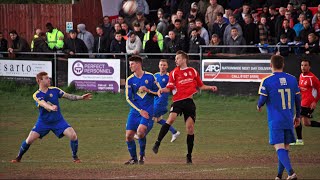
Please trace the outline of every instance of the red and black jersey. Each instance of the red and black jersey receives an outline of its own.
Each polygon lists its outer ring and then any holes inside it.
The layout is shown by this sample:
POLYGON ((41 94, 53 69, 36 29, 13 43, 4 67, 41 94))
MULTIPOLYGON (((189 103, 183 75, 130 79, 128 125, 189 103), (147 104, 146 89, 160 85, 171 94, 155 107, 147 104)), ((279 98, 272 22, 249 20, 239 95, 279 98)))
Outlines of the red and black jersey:
POLYGON ((185 99, 191 96, 197 92, 197 87, 200 87, 204 85, 200 78, 199 74, 198 73, 194 68, 190 67, 188 67, 184 69, 180 69, 180 67, 176 67, 172 72, 171 70, 169 77, 169 81, 166 87, 170 89, 172 91, 173 95, 173 102, 174 102, 185 99))

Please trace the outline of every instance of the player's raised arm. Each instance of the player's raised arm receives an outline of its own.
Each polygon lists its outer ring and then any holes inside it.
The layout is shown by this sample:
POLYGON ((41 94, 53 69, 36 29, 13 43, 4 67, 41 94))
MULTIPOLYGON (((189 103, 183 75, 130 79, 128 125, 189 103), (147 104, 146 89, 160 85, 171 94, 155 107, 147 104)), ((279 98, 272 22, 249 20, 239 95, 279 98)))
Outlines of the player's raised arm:
POLYGON ((42 100, 41 101, 37 101, 38 105, 44 108, 49 111, 58 111, 58 107, 55 105, 48 104, 46 101, 42 100))
POLYGON ((73 101, 82 100, 88 100, 92 99, 92 94, 90 93, 85 94, 81 96, 67 93, 64 93, 62 97, 69 100, 73 101))

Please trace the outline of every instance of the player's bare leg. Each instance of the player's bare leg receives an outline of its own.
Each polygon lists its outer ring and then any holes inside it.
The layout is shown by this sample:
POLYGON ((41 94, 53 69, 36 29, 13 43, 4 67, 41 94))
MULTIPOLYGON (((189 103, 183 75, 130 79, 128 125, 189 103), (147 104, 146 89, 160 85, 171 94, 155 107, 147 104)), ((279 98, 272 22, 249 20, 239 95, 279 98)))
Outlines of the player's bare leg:
POLYGON ((194 143, 194 124, 195 124, 193 119, 190 117, 189 116, 186 122, 187 139, 187 145, 188 153, 186 157, 187 159, 187 164, 192 164, 192 154, 194 143))
POLYGON ((73 161, 76 163, 80 163, 82 161, 78 158, 77 154, 78 148, 78 140, 77 135, 75 131, 72 127, 68 127, 68 128, 64 130, 63 134, 70 139, 70 144, 72 152, 73 161))
POLYGON ((138 164, 136 149, 136 144, 134 140, 134 136, 136 133, 136 131, 130 130, 126 130, 126 141, 128 148, 129 154, 130 152, 131 159, 130 159, 126 162, 123 164, 127 165, 131 165, 138 164))
POLYGON ((292 169, 289 156, 289 144, 286 144, 282 143, 280 144, 275 144, 274 147, 275 148, 278 155, 278 173, 277 177, 281 179, 282 178, 282 174, 284 170, 285 169, 286 169, 288 173, 288 178, 286 179, 297 179, 297 176, 293 169, 292 169))
POLYGON ((165 124, 162 126, 158 135, 158 138, 154 145, 152 149, 155 154, 159 153, 158 152, 158 150, 162 140, 168 132, 170 127, 174 122, 177 116, 177 113, 173 112, 172 111, 169 115, 169 116, 165 124))
POLYGON ((22 157, 25 152, 27 152, 27 151, 32 143, 40 137, 40 134, 34 131, 30 131, 30 132, 26 140, 22 142, 19 153, 17 157, 10 162, 15 163, 20 162, 22 157))

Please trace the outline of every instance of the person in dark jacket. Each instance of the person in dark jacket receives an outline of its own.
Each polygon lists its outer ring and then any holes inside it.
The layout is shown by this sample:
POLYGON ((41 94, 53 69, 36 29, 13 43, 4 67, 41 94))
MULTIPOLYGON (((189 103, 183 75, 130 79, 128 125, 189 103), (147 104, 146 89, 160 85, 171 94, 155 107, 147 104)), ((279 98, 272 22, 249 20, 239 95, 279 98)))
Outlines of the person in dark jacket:
MULTIPOLYGON (((88 49, 84 42, 81 39, 77 38, 77 32, 74 30, 70 30, 69 32, 69 36, 71 36, 67 39, 66 40, 64 44, 63 51, 64 53, 68 54, 68 57, 80 57, 75 55, 78 53, 88 53, 88 49)), ((84 57, 83 55, 82 57, 84 57)))
MULTIPOLYGON (((94 42, 93 53, 110 53, 110 45, 111 41, 108 34, 104 33, 104 32, 102 27, 98 26, 97 28, 96 26, 96 31, 97 35, 94 38, 94 42)), ((100 55, 96 56, 97 57, 104 57, 106 56, 100 55)))
POLYGON ((280 37, 280 41, 281 42, 277 43, 277 48, 275 48, 275 53, 276 55, 287 56, 289 55, 289 47, 282 47, 284 46, 288 46, 288 39, 286 34, 282 34, 280 37))
POLYGON ((191 30, 191 35, 189 43, 189 53, 199 53, 200 51, 200 45, 206 45, 205 42, 205 40, 201 37, 200 36, 200 30, 202 30, 198 27, 195 28, 191 30))
POLYGON ((315 54, 319 53, 319 44, 318 37, 313 33, 312 33, 308 35, 308 43, 305 44, 305 54, 315 54))
POLYGON ((20 52, 30 52, 31 50, 29 45, 27 41, 19 36, 15 30, 13 30, 9 32, 10 37, 12 41, 12 45, 11 48, 8 48, 9 53, 20 52))
POLYGON ((280 33, 281 33, 277 39, 280 40, 280 35, 285 34, 286 34, 288 42, 293 42, 296 36, 296 35, 295 31, 291 28, 290 28, 289 24, 289 20, 288 19, 284 19, 283 22, 282 29, 281 27, 280 33))
MULTIPOLYGON (((110 47, 110 52, 113 53, 126 53, 126 42, 122 37, 122 33, 123 32, 119 31, 115 33, 115 39, 112 40, 110 47)), ((119 57, 117 56, 113 55, 115 56, 113 57, 119 57)))
MULTIPOLYGON (((244 23, 242 27, 243 32, 243 36, 246 41, 246 45, 254 45, 258 43, 259 43, 259 33, 258 26, 254 23, 253 22, 252 16, 250 14, 246 14, 244 19, 244 23)), ((247 52, 252 53, 254 53, 258 51, 254 48, 249 48, 248 47, 247 52)))
POLYGON ((225 29, 228 24, 226 22, 223 17, 223 14, 222 13, 218 13, 217 16, 217 18, 215 22, 213 23, 212 34, 217 34, 219 36, 219 40, 220 38, 222 45, 223 43, 223 37, 225 29))
POLYGON ((150 35, 149 39, 146 43, 144 52, 147 53, 161 53, 161 51, 158 43, 157 36, 156 32, 154 31, 150 31, 150 35))
POLYGON ((308 20, 304 20, 303 23, 303 27, 304 27, 300 32, 299 36, 302 43, 303 41, 304 45, 306 43, 308 43, 308 35, 312 33, 314 33, 314 29, 310 26, 310 24, 308 20))
MULTIPOLYGON (((246 42, 242 35, 239 35, 238 29, 235 27, 234 26, 231 30, 231 38, 230 36, 225 44, 226 45, 245 45, 246 43, 246 42)), ((231 48, 226 48, 226 52, 228 53, 235 54, 241 54, 245 52, 246 50, 246 48, 240 47, 229 47, 231 48)))
MULTIPOLYGON (((3 34, 4 33, 0 32, 0 52, 4 52, 8 50, 8 41, 7 40, 3 38, 3 34)), ((0 58, 1 57, 5 55, 0 54, 0 58)))
POLYGON ((33 52, 54 52, 51 49, 50 50, 46 41, 47 37, 46 39, 46 33, 42 32, 40 34, 39 32, 39 37, 34 40, 34 45, 33 52))

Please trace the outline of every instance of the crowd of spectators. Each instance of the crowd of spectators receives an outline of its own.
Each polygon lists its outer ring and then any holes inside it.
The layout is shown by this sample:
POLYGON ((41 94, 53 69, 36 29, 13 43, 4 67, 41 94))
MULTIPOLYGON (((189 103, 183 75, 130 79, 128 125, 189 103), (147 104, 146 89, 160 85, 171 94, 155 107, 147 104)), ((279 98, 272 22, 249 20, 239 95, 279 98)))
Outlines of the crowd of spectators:
POLYGON ((129 15, 120 10, 119 15, 115 22, 111 22, 108 16, 103 17, 102 23, 96 26, 96 32, 92 33, 86 30, 85 24, 78 24, 76 30, 71 30, 67 37, 50 23, 46 24, 46 33, 38 28, 31 45, 14 30, 9 33, 13 45, 8 49, 8 43, 0 31, 0 51, 19 52, 54 52, 58 51, 66 53, 70 57, 74 57, 78 53, 126 53, 130 54, 149 53, 174 53, 181 50, 191 53, 199 53, 201 45, 211 45, 205 52, 209 54, 224 53, 238 54, 245 53, 274 53, 286 56, 290 53, 302 54, 300 53, 310 54, 319 53, 320 21, 320 2, 316 0, 232 0, 163 0, 152 1, 142 0, 136 0, 138 7, 136 13, 129 15), (257 48, 227 47, 218 45, 253 45, 257 48), (317 7, 317 11, 314 15, 308 8, 310 6, 317 7))

